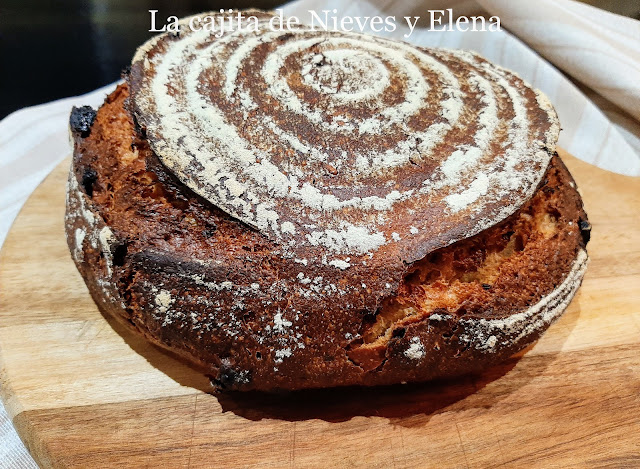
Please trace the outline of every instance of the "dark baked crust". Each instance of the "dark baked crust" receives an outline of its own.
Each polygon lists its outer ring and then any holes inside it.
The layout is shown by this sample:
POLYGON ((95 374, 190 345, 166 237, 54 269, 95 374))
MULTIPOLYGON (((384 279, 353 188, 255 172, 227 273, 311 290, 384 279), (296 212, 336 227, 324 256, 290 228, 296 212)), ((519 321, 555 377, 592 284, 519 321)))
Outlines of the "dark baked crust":
MULTIPOLYGON (((185 187, 161 164, 137 128, 126 105, 128 90, 126 83, 113 92, 101 107, 88 135, 73 130, 74 153, 69 182, 66 222, 67 239, 72 255, 94 299, 107 313, 130 323, 154 342, 190 360, 208 374, 219 389, 295 389, 344 385, 373 385, 444 378, 477 371, 501 361, 532 342, 559 316, 579 285, 586 261, 584 233, 586 217, 572 178, 558 157, 553 158, 541 185, 530 202, 505 221, 473 237, 431 253, 427 258, 405 267, 406 277, 394 294, 382 302, 371 299, 366 280, 324 265, 301 265, 293 272, 290 259, 283 259, 278 245, 220 210, 185 187), (394 320, 377 335, 370 333, 375 323, 399 305, 413 304, 415 313, 394 320), (455 301, 438 298, 427 308, 425 294, 437 287, 457 292, 455 301), (485 262, 495 253, 505 254, 493 269, 485 262)), ((389 275, 390 265, 372 264, 369 274, 377 282, 389 275)))

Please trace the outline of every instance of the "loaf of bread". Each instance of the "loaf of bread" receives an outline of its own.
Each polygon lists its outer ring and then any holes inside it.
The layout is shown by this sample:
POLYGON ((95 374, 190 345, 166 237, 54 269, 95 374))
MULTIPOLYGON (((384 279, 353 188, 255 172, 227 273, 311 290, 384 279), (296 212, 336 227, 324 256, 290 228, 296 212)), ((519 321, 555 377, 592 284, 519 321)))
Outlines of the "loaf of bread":
POLYGON ((179 355, 210 376, 216 390, 277 390, 422 381, 478 372, 502 361, 534 342, 563 312, 579 287, 587 264, 586 244, 591 230, 573 179, 555 152, 560 125, 550 102, 516 75, 470 52, 414 47, 404 43, 361 34, 310 30, 274 31, 267 26, 271 13, 251 12, 260 19, 259 31, 234 31, 217 38, 212 31, 188 29, 155 37, 138 50, 123 82, 98 110, 74 108, 70 119, 74 150, 67 197, 66 230, 71 254, 100 310, 129 324, 154 343, 179 355))

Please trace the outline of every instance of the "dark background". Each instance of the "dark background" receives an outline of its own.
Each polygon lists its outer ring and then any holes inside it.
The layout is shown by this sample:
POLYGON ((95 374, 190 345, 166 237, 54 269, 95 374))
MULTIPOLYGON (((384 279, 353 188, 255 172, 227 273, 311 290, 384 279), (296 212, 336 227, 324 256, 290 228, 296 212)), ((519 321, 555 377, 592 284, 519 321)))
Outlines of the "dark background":
POLYGON ((163 20, 172 14, 180 17, 207 11, 217 11, 221 8, 232 8, 236 9, 252 7, 267 9, 277 6, 287 0, 242 0, 238 1, 192 0, 185 1, 101 0, 73 0, 55 1, 33 0, 0 0, 0 119, 20 108, 74 95, 82 94, 117 80, 122 69, 128 65, 137 47, 156 33, 150 33, 150 9, 158 9, 157 18, 163 20))
MULTIPOLYGON (((164 20, 168 15, 184 16, 205 11, 216 11, 222 8, 240 8, 255 7, 267 9, 275 7, 287 0, 242 0, 238 1, 192 0, 183 1, 123 0, 58 1, 32 0, 0 0, 0 119, 19 108, 84 93, 117 80, 122 69, 129 63, 136 48, 154 33, 147 32, 150 26, 149 9, 159 9, 157 17, 164 20)), ((586 2, 614 12, 638 18, 640 10, 640 0, 590 0, 586 2)))

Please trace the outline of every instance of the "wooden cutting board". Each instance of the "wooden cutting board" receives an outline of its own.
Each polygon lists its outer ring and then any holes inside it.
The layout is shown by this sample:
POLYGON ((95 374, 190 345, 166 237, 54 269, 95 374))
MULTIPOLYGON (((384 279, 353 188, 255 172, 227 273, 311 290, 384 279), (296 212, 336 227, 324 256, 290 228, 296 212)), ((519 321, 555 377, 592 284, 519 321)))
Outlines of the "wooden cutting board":
POLYGON ((426 467, 640 467, 640 179, 614 175, 567 156, 563 157, 581 188, 594 231, 588 249, 592 260, 582 287, 564 316, 526 353, 483 375, 447 383, 397 386, 387 388, 316 391, 277 395, 250 394, 215 397, 207 393, 208 381, 116 324, 110 323, 98 312, 70 258, 63 234, 64 191, 68 160, 61 164, 33 194, 14 225, 0 257, 0 393, 19 433, 36 460, 44 467, 222 467, 226 468, 349 467, 385 468, 426 467))

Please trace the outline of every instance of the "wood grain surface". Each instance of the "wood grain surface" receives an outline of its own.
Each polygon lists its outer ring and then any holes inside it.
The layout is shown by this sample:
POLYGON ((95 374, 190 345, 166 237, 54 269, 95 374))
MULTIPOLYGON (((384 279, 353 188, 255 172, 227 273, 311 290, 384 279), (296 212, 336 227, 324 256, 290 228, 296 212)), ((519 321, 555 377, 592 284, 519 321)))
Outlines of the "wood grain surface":
POLYGON ((591 261, 584 283, 566 313, 537 344, 504 365, 479 376, 448 382, 369 389, 345 389, 269 395, 259 393, 212 396, 205 378, 99 314, 69 256, 63 232, 64 193, 68 161, 63 162, 34 193, 19 216, 0 255, 0 393, 20 435, 41 467, 204 467, 299 468, 365 467, 370 468, 475 467, 640 467, 640 179, 615 175, 563 155, 581 190, 593 228, 589 252, 591 261))

